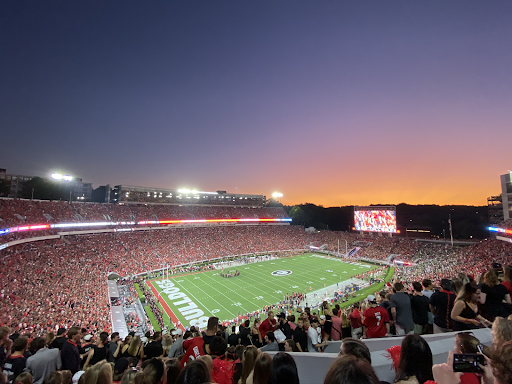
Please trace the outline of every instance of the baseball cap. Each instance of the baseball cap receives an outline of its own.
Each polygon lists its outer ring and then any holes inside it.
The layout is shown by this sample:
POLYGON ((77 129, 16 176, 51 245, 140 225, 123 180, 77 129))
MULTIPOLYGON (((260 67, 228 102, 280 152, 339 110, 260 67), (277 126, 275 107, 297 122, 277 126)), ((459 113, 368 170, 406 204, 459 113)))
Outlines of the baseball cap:
POLYGON ((181 336, 183 335, 183 331, 181 329, 177 329, 177 330, 172 331, 172 335, 177 335, 181 336))
POLYGON ((368 295, 367 298, 367 300, 371 302, 375 302, 376 301, 376 297, 373 295, 368 295))
POLYGON ((325 320, 326 316, 325 318, 325 315, 320 315, 320 319, 322 320, 325 320))
POLYGON ((84 340, 87 341, 89 341, 94 337, 90 334, 86 334, 88 335, 84 336, 84 340))
POLYGON ((451 290, 452 286, 452 281, 448 279, 444 278, 440 280, 440 283, 441 287, 446 290, 451 290))

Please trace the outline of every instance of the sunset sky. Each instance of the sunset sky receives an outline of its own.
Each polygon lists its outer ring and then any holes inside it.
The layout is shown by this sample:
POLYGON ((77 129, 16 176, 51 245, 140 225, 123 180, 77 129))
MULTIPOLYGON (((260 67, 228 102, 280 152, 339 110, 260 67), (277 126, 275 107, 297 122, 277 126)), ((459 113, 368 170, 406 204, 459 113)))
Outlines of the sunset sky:
POLYGON ((512 2, 508 0, 350 1, 221 1, 192 0, 151 2, 133 1, 44 1, 0 1, 0 167, 11 173, 42 176, 54 171, 72 174, 98 186, 122 184, 169 188, 194 188, 205 191, 225 190, 240 193, 284 193, 284 205, 308 202, 326 206, 379 204, 486 204, 487 196, 500 194, 499 176, 512 168, 512 2))

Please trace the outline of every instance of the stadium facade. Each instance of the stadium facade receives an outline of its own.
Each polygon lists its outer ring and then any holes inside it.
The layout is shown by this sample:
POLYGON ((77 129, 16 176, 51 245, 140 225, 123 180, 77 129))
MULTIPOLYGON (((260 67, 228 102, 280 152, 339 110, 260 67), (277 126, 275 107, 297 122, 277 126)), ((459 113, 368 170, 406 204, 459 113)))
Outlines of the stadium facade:
POLYGON ((116 185, 114 189, 112 202, 120 204, 152 204, 175 205, 211 205, 257 207, 264 207, 266 200, 266 195, 239 194, 229 193, 222 191, 209 192, 184 189, 168 189, 121 185, 116 185))
POLYGON ((509 171, 509 173, 500 176, 501 184, 502 195, 503 213, 503 218, 505 221, 512 218, 512 172, 509 171))

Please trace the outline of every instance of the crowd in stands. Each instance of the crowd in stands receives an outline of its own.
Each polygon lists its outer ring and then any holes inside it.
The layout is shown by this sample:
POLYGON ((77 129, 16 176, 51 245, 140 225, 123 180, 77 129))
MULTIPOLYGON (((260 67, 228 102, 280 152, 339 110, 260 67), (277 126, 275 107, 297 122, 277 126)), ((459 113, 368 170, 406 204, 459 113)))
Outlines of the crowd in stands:
POLYGON ((0 199, 0 228, 4 228, 29 224, 65 223, 74 222, 127 221, 181 220, 186 219, 217 219, 240 218, 284 218, 288 217, 283 208, 275 207, 264 207, 260 208, 224 206, 193 206, 171 205, 135 205, 107 204, 57 201, 0 199))
POLYGON ((504 221, 494 226, 501 228, 510 229, 512 229, 512 219, 508 219, 504 221))
MULTIPOLYGON (((484 352, 488 362, 481 382, 512 383, 512 330, 511 310, 512 280, 512 247, 508 243, 496 240, 484 240, 467 247, 454 247, 441 243, 423 243, 408 239, 379 237, 369 238, 354 234, 330 232, 307 233, 299 226, 249 226, 204 227, 123 233, 107 233, 67 236, 60 239, 26 243, 0 251, 1 284, 0 289, 0 363, 8 375, 0 375, 0 384, 7 380, 18 383, 70 384, 70 374, 86 371, 80 378, 83 384, 97 383, 102 374, 106 384, 126 380, 124 384, 139 383, 190 382, 190 375, 202 375, 200 382, 280 383, 280 364, 285 364, 291 378, 297 371, 290 353, 299 351, 322 352, 331 340, 344 340, 340 357, 326 374, 325 383, 345 382, 338 378, 364 374, 368 383, 375 382, 370 363, 361 354, 350 357, 350 343, 364 350, 364 338, 406 335, 397 364, 397 383, 406 384, 414 376, 420 384, 435 379, 439 384, 460 379, 446 366, 432 368, 431 353, 421 334, 454 331, 466 331, 481 327, 493 327, 494 347, 484 352), (192 327, 184 334, 179 328, 164 335, 151 331, 150 322, 135 311, 125 317, 133 333, 121 342, 115 334, 110 335, 110 302, 106 286, 106 275, 112 272, 126 277, 171 265, 170 273, 201 269, 205 266, 179 266, 184 263, 208 261, 220 257, 299 249, 327 244, 327 250, 337 253, 339 239, 348 249, 361 248, 350 257, 389 260, 390 254, 413 265, 395 267, 394 283, 379 292, 369 295, 365 301, 343 309, 343 301, 327 303, 317 310, 299 309, 299 316, 278 312, 276 317, 268 307, 252 320, 244 319, 237 330, 227 333, 214 317, 203 334, 192 327), (422 352, 427 363, 420 373, 410 361, 422 352), (272 359, 265 351, 285 351, 272 359), (134 333, 146 333, 143 339, 134 333), (265 371, 268 377, 258 376, 265 371)), ((135 278, 124 284, 120 301, 126 308, 132 306, 137 296, 132 283, 138 282, 148 305, 163 329, 162 314, 142 280, 135 278)), ((27 219, 39 215, 45 206, 38 204, 25 212, 27 219)), ((461 343, 458 351, 468 351, 475 341, 461 343)), ((55 203, 63 213, 67 203, 55 203)))
MULTIPOLYGON (((113 272, 126 277, 148 271, 160 269, 165 265, 176 266, 186 263, 211 260, 219 257, 279 250, 301 249, 310 244, 329 244, 331 249, 337 232, 324 232, 308 234, 299 226, 261 226, 209 227, 67 236, 60 239, 21 244, 1 251, 0 267, 4 271, 0 289, 0 323, 14 327, 29 327, 47 330, 66 324, 70 318, 76 319, 82 327, 98 330, 108 329, 109 325, 96 319, 103 319, 109 308, 105 286, 105 277, 107 273, 113 272)), ((377 238, 367 242, 371 245, 361 248, 355 256, 364 251, 363 256, 383 260, 397 247, 395 242, 402 242, 400 250, 416 249, 413 255, 399 255, 403 259, 413 262, 413 267, 396 267, 396 280, 410 282, 428 278, 438 285, 443 277, 452 276, 455 270, 476 276, 481 275, 489 265, 489 259, 507 265, 512 256, 509 244, 495 240, 485 240, 472 246, 463 248, 441 244, 421 243, 408 239, 377 238)), ((359 235, 343 234, 351 246, 362 241, 359 235)), ((204 267, 194 266, 171 268, 171 273, 199 269, 204 267)))
MULTIPOLYGON (((301 383, 295 358, 302 352, 320 352, 328 345, 338 321, 337 310, 325 305, 322 316, 303 311, 296 321, 281 314, 276 319, 271 311, 263 322, 256 321, 252 326, 247 320, 237 331, 234 327, 229 334, 216 317, 210 317, 204 331, 192 327, 184 333, 181 329, 165 329, 161 332, 147 332, 143 337, 130 333, 121 341, 118 333, 109 334, 105 332, 94 334, 75 326, 59 329, 56 336, 50 333, 44 337, 33 337, 33 333, 18 333, 7 327, 0 327, 0 384, 31 384, 175 384, 255 384, 301 383)), ((387 349, 395 371, 394 383, 403 384, 492 384, 508 384, 512 382, 512 320, 498 317, 492 323, 492 345, 483 346, 473 333, 462 332, 455 335, 453 350, 449 352, 447 362, 434 365, 432 349, 420 332, 410 331, 397 320, 395 326, 397 331, 401 329, 407 334, 399 345, 387 349), (461 373, 454 370, 454 354, 466 354, 481 355, 483 364, 478 372, 461 373)), ((379 336, 369 334, 379 329, 371 320, 377 314, 382 315, 388 311, 377 303, 379 299, 370 295, 362 322, 365 331, 359 335, 354 328, 349 336, 342 335, 331 340, 341 340, 338 356, 326 372, 315 371, 318 383, 331 384, 382 384, 372 366, 372 356, 363 338, 379 336)), ((395 285, 391 300, 399 303, 402 299, 393 296, 402 294, 408 297, 401 286, 395 285)), ((400 304, 395 304, 393 312, 404 310, 400 304)), ((350 322, 356 321, 351 313, 350 322)), ((391 331, 386 325, 386 335, 391 331)), ((463 290, 467 292, 471 282, 463 290)), ((464 294, 457 299, 464 300, 464 294)))

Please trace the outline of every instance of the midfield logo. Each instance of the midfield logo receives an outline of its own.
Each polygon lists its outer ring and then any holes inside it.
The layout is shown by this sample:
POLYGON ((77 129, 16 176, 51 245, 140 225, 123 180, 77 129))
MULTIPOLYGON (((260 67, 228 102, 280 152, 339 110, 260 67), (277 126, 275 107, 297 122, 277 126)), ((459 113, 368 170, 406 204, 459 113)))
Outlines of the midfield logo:
POLYGON ((290 270, 276 270, 271 273, 271 275, 276 276, 284 276, 291 275, 292 273, 292 271, 290 270))

